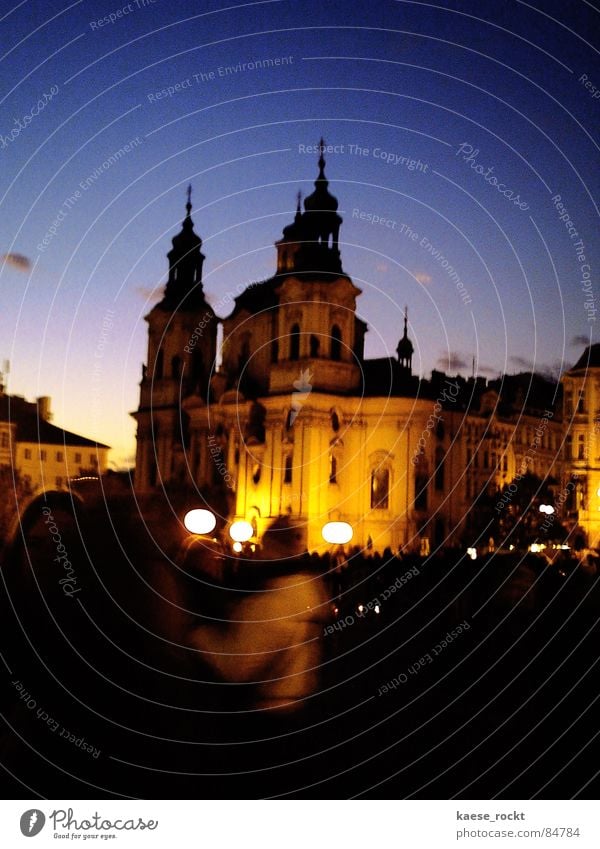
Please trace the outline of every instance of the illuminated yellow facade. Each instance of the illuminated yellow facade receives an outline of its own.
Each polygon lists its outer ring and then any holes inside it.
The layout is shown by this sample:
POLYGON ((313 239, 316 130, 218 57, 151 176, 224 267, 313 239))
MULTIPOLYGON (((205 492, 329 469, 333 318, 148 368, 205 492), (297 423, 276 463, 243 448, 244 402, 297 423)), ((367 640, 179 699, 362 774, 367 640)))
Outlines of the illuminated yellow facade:
MULTIPOLYGON (((276 244, 277 264, 273 278, 249 285, 236 299, 232 314, 220 321, 203 295, 201 239, 194 233, 189 196, 186 217, 169 255, 169 279, 164 298, 147 317, 149 328, 148 366, 144 368, 137 422, 136 488, 142 493, 162 484, 183 484, 205 490, 218 487, 230 492, 235 517, 252 523, 257 541, 274 518, 286 515, 297 525, 308 550, 324 550, 321 528, 328 521, 348 521, 355 531, 351 544, 376 551, 406 549, 426 551, 463 540, 470 512, 477 509, 481 494, 493 495, 526 471, 550 480, 557 496, 571 473, 586 474, 585 492, 600 492, 600 450, 593 441, 594 467, 590 454, 565 466, 563 447, 565 437, 560 392, 536 375, 509 376, 488 384, 481 378, 450 377, 435 371, 429 381, 414 378, 407 317, 395 358, 364 359, 364 338, 367 326, 355 313, 360 292, 343 268, 338 243, 341 220, 336 199, 330 194, 321 155, 315 189, 276 244), (216 369, 218 321, 223 327, 222 364, 216 369)), ((573 516, 572 501, 561 502, 565 519, 593 535, 600 531, 600 495, 593 504, 580 500, 578 514, 573 516)), ((595 425, 591 410, 600 409, 600 383, 594 383, 586 409, 576 414, 572 440, 588 439, 595 425)), ((565 375, 565 387, 574 394, 581 382, 578 372, 565 375)))

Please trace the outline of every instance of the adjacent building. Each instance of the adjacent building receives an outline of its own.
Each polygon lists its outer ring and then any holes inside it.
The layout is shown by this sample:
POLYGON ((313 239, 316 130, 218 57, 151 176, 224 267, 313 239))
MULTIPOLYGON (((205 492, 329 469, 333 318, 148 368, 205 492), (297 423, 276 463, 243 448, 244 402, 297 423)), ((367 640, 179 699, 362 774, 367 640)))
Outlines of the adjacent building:
POLYGON ((106 471, 109 446, 68 431, 51 423, 51 399, 45 396, 33 402, 26 401, 23 397, 5 394, 0 384, 0 467, 11 467, 17 472, 24 488, 33 492, 43 489, 67 486, 68 481, 76 477, 102 474, 106 471))

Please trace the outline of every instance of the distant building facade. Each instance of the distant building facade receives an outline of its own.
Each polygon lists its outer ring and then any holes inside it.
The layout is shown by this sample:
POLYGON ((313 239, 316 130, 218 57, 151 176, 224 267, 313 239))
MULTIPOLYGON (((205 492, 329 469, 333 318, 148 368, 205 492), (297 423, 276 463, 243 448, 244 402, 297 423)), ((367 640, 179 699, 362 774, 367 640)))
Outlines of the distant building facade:
MULTIPOLYGON (((599 484, 588 453, 580 462, 568 455, 568 412, 563 416, 562 389, 534 374, 507 376, 492 382, 434 372, 428 382, 412 374, 413 347, 409 337, 407 313, 395 358, 364 359, 365 322, 355 312, 360 291, 343 268, 339 245, 340 219, 337 200, 330 192, 322 153, 314 192, 298 203, 295 218, 276 243, 276 271, 271 278, 248 286, 236 299, 232 314, 220 320, 205 299, 202 283, 203 245, 192 224, 190 189, 183 225, 168 255, 169 275, 163 298, 146 317, 149 327, 148 359, 143 371, 137 420, 136 488, 143 493, 163 485, 229 489, 237 517, 252 522, 257 540, 274 517, 287 516, 299 525, 308 550, 322 549, 321 525, 332 520, 348 521, 355 529, 352 544, 377 550, 424 549, 461 542, 482 497, 490 497, 527 471, 549 481, 558 497, 576 471, 582 491, 599 484), (218 322, 223 328, 222 365, 216 369, 218 322)), ((561 517, 591 537, 600 533, 599 519, 575 499, 561 502, 561 517)), ((600 412, 600 388, 587 389, 589 402, 579 416, 575 439, 590 439, 597 394, 600 412)), ((579 392, 586 379, 576 370, 564 376, 566 394, 579 392)))
POLYGON ((24 486, 33 492, 39 490, 66 486, 71 479, 82 476, 103 474, 107 467, 109 446, 94 441, 51 424, 50 398, 43 396, 32 402, 26 401, 23 397, 5 394, 0 384, 0 467, 10 467, 18 473, 24 486))

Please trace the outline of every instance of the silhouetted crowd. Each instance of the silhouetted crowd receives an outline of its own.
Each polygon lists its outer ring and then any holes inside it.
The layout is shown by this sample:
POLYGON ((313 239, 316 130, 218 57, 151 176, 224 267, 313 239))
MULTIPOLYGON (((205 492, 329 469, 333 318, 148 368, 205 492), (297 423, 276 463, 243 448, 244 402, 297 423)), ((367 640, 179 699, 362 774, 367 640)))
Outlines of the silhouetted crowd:
POLYGON ((1 618, 3 674, 0 756, 11 796, 216 798, 278 796, 344 798, 348 796, 446 798, 594 796, 599 791, 596 770, 598 624, 599 596, 596 560, 562 553, 552 563, 544 556, 497 551, 472 561, 465 551, 449 550, 427 557, 332 547, 325 555, 301 553, 293 524, 282 518, 272 525, 254 556, 235 556, 218 541, 227 521, 227 504, 212 500, 220 522, 213 539, 193 537, 184 529, 178 497, 137 500, 131 495, 107 498, 104 493, 55 492, 35 499, 25 510, 2 560, 1 618))

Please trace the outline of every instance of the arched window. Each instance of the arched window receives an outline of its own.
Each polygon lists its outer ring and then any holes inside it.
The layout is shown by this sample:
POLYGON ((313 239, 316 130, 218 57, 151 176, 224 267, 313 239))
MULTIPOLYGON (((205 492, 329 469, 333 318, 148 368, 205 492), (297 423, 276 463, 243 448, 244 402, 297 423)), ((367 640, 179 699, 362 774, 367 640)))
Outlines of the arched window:
POLYGON ((314 335, 310 335, 310 358, 318 358, 319 354, 320 341, 318 337, 314 335))
POLYGON ((444 449, 439 445, 435 453, 435 471, 434 484, 436 491, 443 491, 444 487, 444 470, 445 454, 444 449))
POLYGON ((284 483, 288 484, 292 483, 293 468, 292 465, 292 454, 287 454, 285 458, 284 477, 284 483))
POLYGON ((203 376, 204 371, 203 362, 202 352, 199 348, 195 348, 193 352, 192 359, 192 373, 194 381, 199 381, 203 376))
POLYGON ((155 366, 155 379, 159 379, 163 377, 164 359, 164 354, 162 350, 159 350, 156 357, 155 366))
POLYGON ((252 479, 254 484, 256 485, 259 483, 261 476, 261 466, 259 462, 255 462, 252 469, 252 479))
POLYGON ((333 452, 330 456, 330 460, 329 483, 332 484, 337 483, 337 459, 333 452))
POLYGON ((181 372, 181 358, 177 355, 172 358, 171 363, 171 374, 173 379, 179 379, 181 372))
POLYGON ((427 494, 428 478, 427 474, 417 474, 415 477, 415 497, 414 506, 416 511, 426 511, 428 508, 428 499, 427 494))
POLYGON ((371 509, 388 509, 389 503, 389 470, 385 468, 379 467, 372 471, 371 476, 371 509))
POLYGON ((239 356, 238 361, 238 365, 239 371, 244 370, 250 358, 250 333, 244 333, 242 337, 239 356))
POLYGON ((299 324, 295 323, 292 327, 290 333, 290 360, 298 360, 300 356, 300 328, 299 324))
POLYGON ((271 363, 278 363, 279 347, 279 343, 277 339, 273 339, 271 345, 271 363))
POLYGON ((332 326, 331 335, 331 359, 337 361, 341 360, 342 338, 341 330, 337 324, 332 326))
POLYGON ((340 427, 339 417, 338 415, 335 411, 331 411, 331 426, 333 431, 337 433, 339 431, 340 427))

